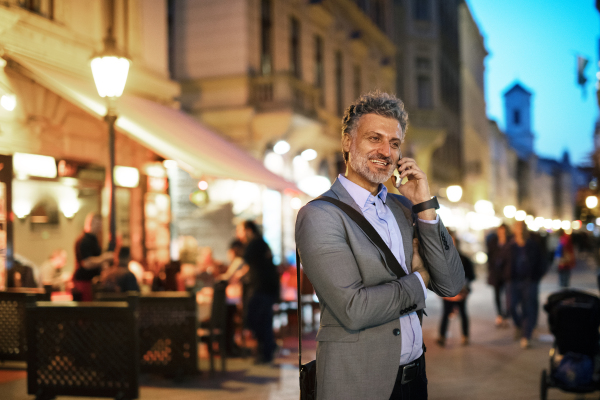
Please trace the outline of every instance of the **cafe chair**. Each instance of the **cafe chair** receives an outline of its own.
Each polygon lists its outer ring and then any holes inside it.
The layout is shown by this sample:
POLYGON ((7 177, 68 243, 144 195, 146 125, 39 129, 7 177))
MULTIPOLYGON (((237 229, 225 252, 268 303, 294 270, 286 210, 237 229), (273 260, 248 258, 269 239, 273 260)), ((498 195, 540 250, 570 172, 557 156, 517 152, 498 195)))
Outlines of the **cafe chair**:
POLYGON ((207 344, 210 360, 210 370, 213 374, 215 370, 214 363, 214 357, 217 350, 215 350, 215 344, 217 345, 219 355, 221 358, 222 371, 226 371, 226 342, 227 338, 226 334, 227 318, 226 290, 227 284, 226 280, 214 284, 213 299, 211 309, 211 315, 209 319, 200 323, 200 327, 198 330, 198 340, 207 344))

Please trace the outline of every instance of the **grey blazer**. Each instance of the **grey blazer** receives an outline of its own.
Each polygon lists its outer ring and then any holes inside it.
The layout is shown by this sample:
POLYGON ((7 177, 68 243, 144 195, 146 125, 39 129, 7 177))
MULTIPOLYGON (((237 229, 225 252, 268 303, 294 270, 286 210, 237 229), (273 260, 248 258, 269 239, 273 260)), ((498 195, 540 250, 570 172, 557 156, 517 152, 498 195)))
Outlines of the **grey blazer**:
MULTIPOLYGON (((302 265, 318 296, 321 309, 321 320, 317 338, 317 400, 342 400, 388 400, 394 386, 401 354, 401 335, 395 335, 394 330, 399 328, 399 318, 402 314, 425 308, 425 298, 420 280, 412 273, 399 280, 386 263, 384 255, 346 214, 334 205, 323 201, 315 201, 300 209, 296 224, 296 242, 302 265)), ((423 252, 428 265, 431 279, 429 288, 442 297, 455 296, 464 285, 464 272, 459 256, 442 221, 436 224, 419 223, 423 252)), ((389 194, 386 203, 395 216, 401 232, 407 267, 412 266, 412 248, 413 226, 405 215, 413 204, 402 196, 389 194)), ((337 179, 330 189, 323 195, 339 199, 361 212, 359 207, 337 179)))

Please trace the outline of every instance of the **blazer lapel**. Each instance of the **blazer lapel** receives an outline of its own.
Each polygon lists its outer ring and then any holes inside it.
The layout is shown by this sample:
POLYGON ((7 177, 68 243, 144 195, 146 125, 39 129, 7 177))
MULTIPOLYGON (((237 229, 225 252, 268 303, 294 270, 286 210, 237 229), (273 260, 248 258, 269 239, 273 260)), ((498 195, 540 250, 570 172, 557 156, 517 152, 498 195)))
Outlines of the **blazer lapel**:
POLYGON ((336 195, 339 200, 349 205, 356 210, 362 215, 363 214, 360 208, 356 203, 352 197, 337 178, 336 178, 329 192, 324 193, 325 196, 330 196, 330 192, 332 192, 336 195))

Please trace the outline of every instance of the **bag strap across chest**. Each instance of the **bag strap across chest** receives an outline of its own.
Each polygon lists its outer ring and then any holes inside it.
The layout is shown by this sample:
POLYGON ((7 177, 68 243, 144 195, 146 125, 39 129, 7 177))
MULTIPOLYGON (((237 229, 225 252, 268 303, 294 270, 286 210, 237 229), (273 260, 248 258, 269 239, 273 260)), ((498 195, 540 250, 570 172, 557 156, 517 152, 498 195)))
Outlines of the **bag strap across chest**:
MULTIPOLYGON (((386 262, 390 269, 395 273, 399 279, 407 275, 395 256, 376 230, 363 215, 349 205, 337 199, 326 196, 319 196, 310 202, 319 201, 326 201, 336 206, 348 215, 384 254, 386 262)), ((301 289, 300 259, 297 249, 296 252, 297 281, 298 317, 299 353, 299 367, 303 366, 301 357, 302 349, 302 308, 301 289)), ((411 215, 410 211, 405 210, 405 207, 400 207, 403 211, 408 221, 416 227, 414 223, 414 215, 411 215)), ((423 314, 424 310, 417 310, 417 314, 422 325, 423 314)))

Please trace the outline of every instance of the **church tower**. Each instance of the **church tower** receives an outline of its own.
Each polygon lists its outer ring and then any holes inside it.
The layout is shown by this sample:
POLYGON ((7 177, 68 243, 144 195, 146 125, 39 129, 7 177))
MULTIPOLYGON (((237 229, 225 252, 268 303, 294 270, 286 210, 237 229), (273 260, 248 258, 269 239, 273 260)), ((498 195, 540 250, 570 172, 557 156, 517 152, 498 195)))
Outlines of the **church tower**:
POLYGON ((531 98, 532 94, 519 83, 517 83, 504 93, 504 103, 506 127, 505 132, 509 140, 510 145, 514 148, 520 159, 527 159, 534 151, 533 146, 534 136, 531 129, 531 98))

